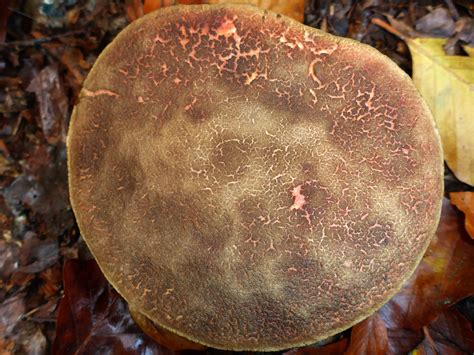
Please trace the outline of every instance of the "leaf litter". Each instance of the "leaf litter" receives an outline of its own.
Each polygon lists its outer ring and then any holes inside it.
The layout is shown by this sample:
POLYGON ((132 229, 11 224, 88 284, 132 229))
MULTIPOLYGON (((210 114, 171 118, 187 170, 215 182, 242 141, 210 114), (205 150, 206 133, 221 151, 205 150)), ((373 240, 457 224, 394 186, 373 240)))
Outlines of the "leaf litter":
MULTIPOLYGON (((84 79, 98 55, 123 27, 154 7, 171 6, 176 0, 146 1, 129 0, 123 1, 60 1, 18 2, 1 0, 0 31, 0 178, 0 347, 2 354, 89 353, 157 354, 174 352, 154 343, 133 322, 126 304, 105 280, 80 237, 68 200, 65 141, 69 117, 84 79)), ((446 169, 446 191, 463 192, 467 195, 451 195, 451 204, 445 199, 439 229, 417 271, 399 293, 379 311, 351 329, 309 347, 291 350, 285 354, 402 353, 451 353, 474 352, 472 326, 474 310, 472 274, 474 255, 473 241, 466 231, 472 223, 468 194, 473 188, 459 181, 446 169)), ((395 3, 375 0, 355 1, 312 0, 306 2, 305 22, 328 32, 353 38, 373 46, 391 58, 410 75, 412 68, 410 52, 403 40, 375 24, 376 20, 383 21, 403 32, 450 36, 446 46, 454 54, 465 54, 474 37, 472 21, 474 7, 467 1, 402 1, 395 3)), ((302 18, 302 8, 292 9, 283 0, 272 5, 293 11, 302 18)), ((222 352, 208 348, 207 353, 222 352)))

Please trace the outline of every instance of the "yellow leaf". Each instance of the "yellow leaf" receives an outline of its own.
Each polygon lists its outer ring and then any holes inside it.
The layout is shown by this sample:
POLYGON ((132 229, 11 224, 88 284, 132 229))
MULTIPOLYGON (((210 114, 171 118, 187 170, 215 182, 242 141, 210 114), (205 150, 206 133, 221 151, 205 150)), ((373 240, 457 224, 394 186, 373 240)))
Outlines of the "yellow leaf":
POLYGON ((443 46, 446 39, 422 38, 406 40, 413 58, 413 81, 430 108, 436 121, 443 145, 445 161, 458 179, 474 186, 474 58, 465 56, 449 56, 444 53, 443 46))
POLYGON ((474 47, 468 45, 464 45, 462 46, 465 51, 470 57, 474 57, 474 47))

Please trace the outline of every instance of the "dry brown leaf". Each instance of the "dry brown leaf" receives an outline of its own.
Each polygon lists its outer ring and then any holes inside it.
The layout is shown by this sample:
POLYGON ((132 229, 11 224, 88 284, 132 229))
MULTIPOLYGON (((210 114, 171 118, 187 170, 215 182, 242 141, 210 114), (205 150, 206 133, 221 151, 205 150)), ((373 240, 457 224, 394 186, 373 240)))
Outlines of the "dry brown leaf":
POLYGON ((303 23, 304 19, 304 7, 305 5, 304 0, 294 0, 290 1, 284 0, 222 0, 208 0, 207 2, 210 4, 237 3, 242 4, 250 4, 261 8, 270 10, 284 15, 292 18, 303 23))
POLYGON ((384 322, 378 313, 376 313, 356 325, 352 328, 350 345, 345 354, 349 355, 364 354, 383 355, 387 353, 388 349, 388 336, 386 327, 384 322))
POLYGON ((79 355, 92 354, 142 354, 173 355, 173 352, 163 348, 148 338, 134 323, 128 311, 127 304, 110 286, 94 261, 67 260, 64 265, 63 273, 64 277, 64 295, 59 306, 56 327, 56 336, 52 349, 52 355, 73 354, 79 355))
POLYGON ((284 0, 145 0, 144 7, 144 13, 148 13, 157 9, 168 6, 180 4, 226 4, 230 3, 239 4, 248 4, 279 13, 292 18, 303 23, 304 19, 305 0, 294 0, 290 1, 284 0))
POLYGON ((316 347, 312 346, 296 348, 282 354, 284 355, 331 355, 344 354, 349 345, 349 340, 345 337, 338 341, 325 345, 316 347))
POLYGON ((461 211, 465 214, 465 226, 466 230, 470 236, 470 237, 474 239, 474 192, 451 192, 450 197, 451 203, 457 207, 461 211))
POLYGON ((449 200, 444 198, 442 214, 438 229, 426 253, 412 277, 394 297, 379 311, 388 329, 404 329, 421 330, 424 326, 428 326, 434 319, 459 300, 474 294, 474 279, 471 274, 474 269, 474 242, 467 234, 463 226, 463 216, 457 209, 450 204, 449 200))
POLYGON ((470 322, 455 308, 451 308, 438 317, 435 321, 431 323, 429 327, 424 327, 424 332, 425 338, 421 344, 411 353, 414 355, 435 354, 470 354, 474 353, 474 333, 471 328, 470 322))
POLYGON ((29 84, 27 91, 35 93, 38 103, 40 111, 40 125, 49 144, 56 144, 59 140, 66 141, 66 119, 68 111, 68 101, 64 87, 56 64, 52 64, 42 69, 29 84))

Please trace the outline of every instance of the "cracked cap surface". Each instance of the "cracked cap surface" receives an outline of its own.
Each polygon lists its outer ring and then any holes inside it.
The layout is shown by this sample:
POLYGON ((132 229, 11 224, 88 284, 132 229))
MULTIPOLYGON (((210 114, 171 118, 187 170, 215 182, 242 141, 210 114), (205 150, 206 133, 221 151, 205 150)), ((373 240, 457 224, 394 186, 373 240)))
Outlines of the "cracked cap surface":
POLYGON ((72 118, 68 140, 70 197, 82 234, 107 278, 126 300, 158 324, 192 340, 218 348, 237 350, 276 350, 308 344, 342 331, 372 313, 390 298, 414 270, 436 228, 440 212, 442 189, 442 152, 432 118, 409 78, 390 60, 368 46, 322 33, 276 14, 244 6, 191 6, 164 9, 150 14, 128 26, 100 55, 85 83, 72 118))

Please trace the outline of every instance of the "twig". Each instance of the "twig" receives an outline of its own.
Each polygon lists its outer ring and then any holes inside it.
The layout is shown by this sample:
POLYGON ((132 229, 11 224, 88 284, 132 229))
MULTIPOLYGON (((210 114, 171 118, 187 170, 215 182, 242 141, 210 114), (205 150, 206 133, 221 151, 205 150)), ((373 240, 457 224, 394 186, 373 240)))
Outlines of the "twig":
POLYGON ((59 38, 66 37, 78 34, 81 34, 85 32, 85 30, 74 30, 76 31, 71 31, 64 33, 56 35, 45 37, 30 40, 20 41, 14 41, 2 43, 0 43, 0 48, 4 47, 21 46, 33 46, 46 42, 52 41, 59 38))
POLYGON ((402 33, 389 24, 377 18, 372 18, 371 23, 376 25, 384 29, 389 32, 398 37, 402 40, 404 41, 406 40, 406 36, 402 33))
POLYGON ((446 5, 447 5, 452 16, 455 21, 457 21, 460 17, 460 15, 458 11, 452 1, 453 0, 445 0, 446 5))
POLYGON ((430 346, 433 353, 435 354, 437 353, 436 348, 436 346, 431 336, 427 327, 425 326, 424 325, 423 330, 425 338, 430 346))

